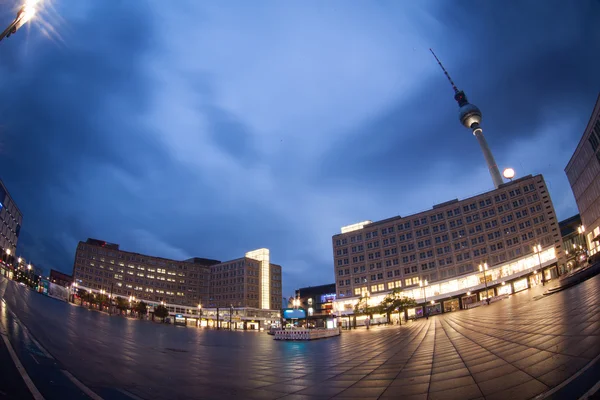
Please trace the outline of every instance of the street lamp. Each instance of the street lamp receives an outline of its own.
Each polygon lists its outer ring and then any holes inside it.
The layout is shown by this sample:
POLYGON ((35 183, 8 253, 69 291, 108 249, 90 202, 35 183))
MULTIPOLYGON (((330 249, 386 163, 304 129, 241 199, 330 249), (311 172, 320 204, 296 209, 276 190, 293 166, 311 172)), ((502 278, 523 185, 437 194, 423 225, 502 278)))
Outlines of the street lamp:
POLYGON ((544 271, 542 267, 541 256, 542 248, 543 247, 539 244, 533 246, 533 252, 537 254, 540 268, 542 276, 541 280, 544 287, 545 283, 544 271))
POLYGON ((370 293, 367 289, 365 292, 366 303, 367 325, 366 325, 368 330, 370 325, 369 304, 370 294, 370 293))
POLYGON ((13 34, 24 25, 33 18, 37 11, 37 7, 36 7, 40 0, 25 0, 25 2, 18 11, 16 16, 12 23, 0 34, 0 41, 6 37, 7 38, 13 34))
POLYGON ((483 272, 484 276, 485 287, 486 291, 486 301, 489 306, 490 302, 487 283, 487 276, 486 271, 488 270, 488 266, 486 261, 484 264, 480 264, 479 267, 479 271, 482 272, 483 272))
POLYGON ((515 175, 515 172, 513 168, 506 168, 503 172, 504 179, 505 178, 510 180, 511 182, 515 175))

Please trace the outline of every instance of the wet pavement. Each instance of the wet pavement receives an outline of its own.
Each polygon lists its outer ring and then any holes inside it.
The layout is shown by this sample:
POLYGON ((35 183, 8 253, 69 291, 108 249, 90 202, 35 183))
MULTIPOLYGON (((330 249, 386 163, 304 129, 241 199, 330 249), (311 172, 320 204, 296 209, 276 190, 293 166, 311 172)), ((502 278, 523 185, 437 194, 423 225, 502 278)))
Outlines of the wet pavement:
MULTIPOLYGON (((247 399, 371 398, 436 399, 526 399, 535 397, 577 399, 596 383, 600 374, 600 275, 576 286, 549 296, 541 296, 542 288, 536 288, 487 306, 437 316, 403 325, 346 331, 339 337, 309 342, 281 342, 264 333, 205 330, 129 319, 92 311, 40 295, 14 283, 0 280, 0 295, 7 303, 0 302, 0 324, 44 398, 90 398, 61 371, 68 371, 102 399, 219 399, 236 397, 247 399)), ((0 340, 0 372, 14 368, 6 357, 0 340)), ((0 400, 6 391, 0 382, 0 400)))

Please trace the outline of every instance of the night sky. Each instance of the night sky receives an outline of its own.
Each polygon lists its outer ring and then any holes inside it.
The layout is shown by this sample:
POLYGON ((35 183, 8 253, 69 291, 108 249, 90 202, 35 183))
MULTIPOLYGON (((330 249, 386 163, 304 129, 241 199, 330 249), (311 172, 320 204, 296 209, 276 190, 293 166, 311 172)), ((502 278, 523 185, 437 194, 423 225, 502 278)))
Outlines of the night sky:
MULTIPOLYGON (((560 220, 578 212, 564 169, 585 128, 600 89, 600 2, 596 0, 526 0, 518 2, 461 0, 349 2, 203 1, 49 0, 39 19, 0 44, 0 175, 25 217, 17 252, 34 263, 71 273, 77 242, 91 237, 121 244, 121 249, 176 259, 195 256, 226 260, 241 257, 247 251, 262 247, 270 248, 272 262, 283 265, 284 297, 298 287, 334 282, 331 238, 343 225, 418 212, 444 201, 471 196, 494 188, 474 135, 460 125, 452 89, 428 49, 432 46, 458 85, 483 112, 483 129, 500 169, 513 166, 518 176, 543 173, 560 220)), ((16 3, 0 2, 0 22, 6 26, 14 17, 16 3)))

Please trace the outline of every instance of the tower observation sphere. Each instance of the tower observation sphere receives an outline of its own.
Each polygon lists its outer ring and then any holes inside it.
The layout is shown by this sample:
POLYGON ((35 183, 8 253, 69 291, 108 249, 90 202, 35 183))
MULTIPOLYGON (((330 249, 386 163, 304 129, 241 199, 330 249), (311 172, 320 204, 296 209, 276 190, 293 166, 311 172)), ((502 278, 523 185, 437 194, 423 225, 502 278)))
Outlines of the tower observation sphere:
POLYGON ((472 104, 468 103, 459 108, 459 118, 461 123, 467 128, 473 129, 475 124, 478 125, 481 123, 482 116, 481 112, 478 107, 472 104))

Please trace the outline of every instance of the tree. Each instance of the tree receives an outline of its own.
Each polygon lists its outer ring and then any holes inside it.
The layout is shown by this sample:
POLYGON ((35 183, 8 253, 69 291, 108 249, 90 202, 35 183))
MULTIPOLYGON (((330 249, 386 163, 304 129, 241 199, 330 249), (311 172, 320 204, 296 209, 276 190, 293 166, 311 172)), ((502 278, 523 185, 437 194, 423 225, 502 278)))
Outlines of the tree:
POLYGON ((363 295, 361 295, 358 300, 354 307, 354 314, 357 315, 369 314, 369 308, 367 302, 367 297, 363 295))
POLYGON ((121 297, 117 297, 116 300, 116 307, 121 311, 119 312, 125 311, 129 308, 129 304, 127 300, 121 297))
POLYGON ((141 301, 134 306, 134 310, 139 313, 140 317, 141 319, 142 317, 142 316, 146 314, 147 310, 147 306, 145 302, 141 301))
POLYGON ((381 313, 386 313, 388 324, 391 319, 391 313, 396 310, 402 313, 406 309, 417 305, 415 300, 411 298, 401 295, 401 291, 398 287, 397 289, 395 289, 384 298, 381 303, 377 306, 381 313))
POLYGON ((161 318, 162 322, 164 322, 164 320, 169 314, 169 313, 166 307, 162 305, 160 305, 156 307, 154 311, 154 315, 159 318, 161 318))

